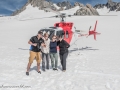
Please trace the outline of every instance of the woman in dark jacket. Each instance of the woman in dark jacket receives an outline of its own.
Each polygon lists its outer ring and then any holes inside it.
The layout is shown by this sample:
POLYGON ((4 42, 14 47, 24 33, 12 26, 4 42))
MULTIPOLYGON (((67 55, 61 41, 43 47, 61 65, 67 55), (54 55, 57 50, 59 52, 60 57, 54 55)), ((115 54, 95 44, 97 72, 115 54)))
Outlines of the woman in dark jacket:
POLYGON ((60 58, 63 72, 67 71, 66 70, 66 61, 68 54, 68 48, 71 46, 64 40, 63 40, 62 36, 59 36, 59 41, 57 43, 60 49, 59 54, 60 52, 60 58))

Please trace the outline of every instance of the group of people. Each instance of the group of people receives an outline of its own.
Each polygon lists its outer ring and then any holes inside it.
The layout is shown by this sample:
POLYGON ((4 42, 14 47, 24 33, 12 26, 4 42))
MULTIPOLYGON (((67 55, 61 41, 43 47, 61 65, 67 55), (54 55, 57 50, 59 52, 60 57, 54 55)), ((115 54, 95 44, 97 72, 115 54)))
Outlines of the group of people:
POLYGON ((56 36, 54 35, 52 36, 52 40, 49 39, 49 35, 50 34, 46 33, 43 35, 44 34, 40 31, 37 32, 39 33, 35 36, 31 37, 31 38, 28 43, 29 44, 31 45, 30 51, 30 55, 29 60, 27 67, 26 75, 29 75, 29 72, 31 65, 32 64, 34 59, 36 59, 37 63, 37 72, 41 74, 40 68, 40 64, 42 60, 42 69, 44 72, 47 68, 49 71, 50 65, 49 67, 49 62, 50 60, 48 59, 51 59, 51 65, 53 70, 58 70, 58 57, 59 55, 62 67, 62 71, 65 72, 66 70, 66 61, 68 54, 68 49, 70 46, 63 38, 60 34, 60 36, 56 36), (59 48, 59 54, 58 56, 57 49, 57 45, 59 48))

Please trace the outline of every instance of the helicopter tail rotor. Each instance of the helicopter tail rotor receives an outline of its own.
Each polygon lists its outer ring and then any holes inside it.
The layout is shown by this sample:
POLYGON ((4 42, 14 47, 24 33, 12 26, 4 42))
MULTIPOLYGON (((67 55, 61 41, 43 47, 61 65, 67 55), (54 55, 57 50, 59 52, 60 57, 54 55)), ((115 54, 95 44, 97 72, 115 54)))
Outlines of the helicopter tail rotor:
POLYGON ((99 35, 101 33, 96 32, 97 22, 99 21, 96 21, 95 25, 94 30, 90 30, 91 28, 91 27, 90 25, 89 31, 89 35, 87 36, 94 35, 94 40, 96 40, 96 35, 99 35))

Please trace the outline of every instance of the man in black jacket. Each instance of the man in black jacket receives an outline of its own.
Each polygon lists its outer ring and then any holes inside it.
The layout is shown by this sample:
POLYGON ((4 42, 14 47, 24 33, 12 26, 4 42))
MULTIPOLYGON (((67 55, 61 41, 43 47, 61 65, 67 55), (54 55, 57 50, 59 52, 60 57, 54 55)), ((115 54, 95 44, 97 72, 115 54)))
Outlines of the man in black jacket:
POLYGON ((57 43, 60 49, 60 53, 59 51, 60 55, 60 58, 63 72, 67 71, 66 70, 66 61, 68 54, 68 48, 71 46, 64 40, 63 40, 62 36, 59 36, 59 41, 57 43))
POLYGON ((37 64, 37 72, 41 74, 40 69, 40 64, 41 60, 40 53, 41 49, 40 51, 40 46, 43 44, 44 46, 43 42, 44 44, 44 40, 42 38, 42 32, 39 31, 37 35, 38 36, 34 36, 29 40, 28 44, 32 45, 31 46, 30 53, 29 62, 27 66, 26 76, 27 75, 29 75, 29 72, 31 65, 32 64, 34 59, 36 58, 37 64))

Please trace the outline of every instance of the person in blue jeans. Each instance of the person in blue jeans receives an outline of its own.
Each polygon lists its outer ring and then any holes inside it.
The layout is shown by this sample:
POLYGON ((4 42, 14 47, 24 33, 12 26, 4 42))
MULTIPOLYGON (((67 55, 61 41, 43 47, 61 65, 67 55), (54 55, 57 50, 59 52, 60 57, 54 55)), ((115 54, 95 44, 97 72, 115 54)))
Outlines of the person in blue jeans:
POLYGON ((44 46, 41 46, 42 56, 42 68, 44 72, 45 70, 45 63, 46 65, 46 69, 50 70, 49 69, 49 52, 50 40, 49 37, 48 39, 49 35, 48 33, 45 33, 43 38, 44 42, 44 46))
POLYGON ((55 35, 52 37, 52 39, 50 43, 50 53, 51 63, 53 70, 59 70, 57 69, 58 67, 58 60, 57 47, 57 39, 55 35))

